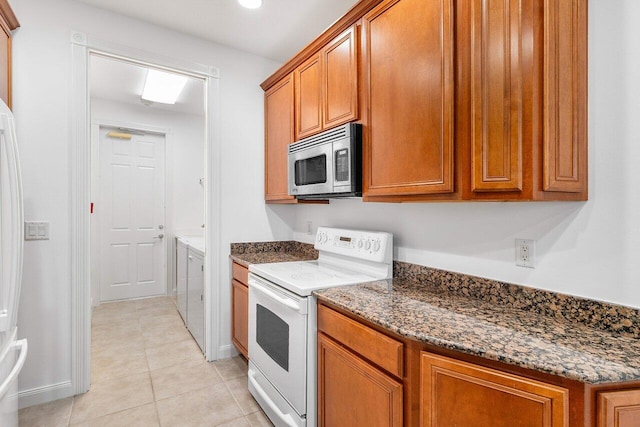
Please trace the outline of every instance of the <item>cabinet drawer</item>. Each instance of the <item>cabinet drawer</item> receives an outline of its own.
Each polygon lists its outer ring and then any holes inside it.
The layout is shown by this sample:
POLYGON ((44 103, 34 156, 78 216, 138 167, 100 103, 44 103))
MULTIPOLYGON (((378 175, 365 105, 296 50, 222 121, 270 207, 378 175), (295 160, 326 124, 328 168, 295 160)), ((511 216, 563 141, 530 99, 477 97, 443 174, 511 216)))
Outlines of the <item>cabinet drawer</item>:
POLYGON ((233 262, 232 267, 232 273, 233 279, 235 279, 240 282, 246 285, 248 285, 248 269, 245 267, 237 263, 233 262))
POLYGON ((330 336, 397 377, 402 379, 403 369, 403 344, 398 341, 324 306, 318 305, 318 330, 330 336))

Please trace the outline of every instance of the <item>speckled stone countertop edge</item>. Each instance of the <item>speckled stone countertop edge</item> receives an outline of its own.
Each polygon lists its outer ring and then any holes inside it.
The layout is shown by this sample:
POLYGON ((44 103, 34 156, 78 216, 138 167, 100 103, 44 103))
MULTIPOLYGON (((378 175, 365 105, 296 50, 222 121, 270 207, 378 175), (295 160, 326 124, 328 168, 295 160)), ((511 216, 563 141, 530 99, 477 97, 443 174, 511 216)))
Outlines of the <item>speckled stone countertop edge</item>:
POLYGON ((499 281, 465 274, 452 272, 394 260, 394 278, 407 279, 452 295, 471 298, 505 307, 537 313, 544 316, 576 323, 618 335, 640 339, 640 309, 529 287, 499 281))
MULTIPOLYGON (((545 338, 540 343, 542 356, 538 355, 532 359, 493 349, 482 337, 470 344, 468 337, 449 339, 426 333, 416 333, 417 320, 421 312, 410 322, 397 324, 376 312, 376 304, 360 310, 353 302, 353 292, 360 287, 371 287, 371 283, 318 291, 314 293, 320 300, 330 303, 405 338, 479 357, 592 384, 640 380, 640 310, 634 308, 557 293, 398 261, 394 261, 394 278, 386 284, 401 283, 416 289, 426 289, 439 295, 442 301, 485 306, 493 315, 499 311, 498 320, 510 328, 509 322, 521 313, 545 324, 547 328, 577 328, 586 336, 578 349, 571 348, 572 342, 560 342, 556 348, 554 341, 545 338), (598 341, 603 348, 626 346, 632 350, 629 354, 619 347, 615 357, 590 351, 589 336, 598 341), (328 292, 345 292, 340 299, 328 292), (568 344, 569 355, 562 353, 568 344), (562 357, 569 358, 564 364, 562 357)), ((294 241, 231 243, 230 259, 247 267, 253 264, 317 259, 318 254, 312 245, 294 241)), ((525 342, 540 339, 526 331, 507 331, 506 335, 515 334, 525 342)), ((481 327, 473 333, 482 334, 496 326, 480 319, 471 319, 481 327)), ((455 310, 442 312, 454 316, 461 316, 455 310)), ((529 347, 528 352, 535 351, 536 347, 529 347)), ((505 333, 503 324, 499 332, 505 333)))
POLYGON ((312 260, 317 259, 318 254, 313 245, 295 241, 271 241, 269 242, 259 242, 231 243, 230 248, 230 259, 235 262, 248 268, 252 264, 312 260))
POLYGON ((468 297, 452 296, 436 288, 426 290, 422 284, 401 278, 326 289, 313 292, 319 300, 328 303, 407 339, 495 361, 590 384, 615 383, 629 381, 640 381, 640 342, 633 338, 617 336, 593 328, 516 309, 498 307, 494 303, 478 301, 468 297))

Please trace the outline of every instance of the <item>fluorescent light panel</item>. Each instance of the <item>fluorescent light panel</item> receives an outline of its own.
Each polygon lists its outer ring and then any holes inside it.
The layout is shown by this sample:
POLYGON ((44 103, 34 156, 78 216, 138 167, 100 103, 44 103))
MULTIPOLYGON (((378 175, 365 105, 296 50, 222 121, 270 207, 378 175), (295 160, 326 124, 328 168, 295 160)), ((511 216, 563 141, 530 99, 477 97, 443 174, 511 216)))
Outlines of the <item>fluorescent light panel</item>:
POLYGON ((238 0, 238 3, 242 6, 249 9, 254 9, 258 8, 262 6, 262 0, 238 0))
POLYGON ((154 102, 169 104, 174 104, 184 88, 188 78, 184 76, 152 69, 148 69, 145 85, 142 94, 142 99, 154 102))

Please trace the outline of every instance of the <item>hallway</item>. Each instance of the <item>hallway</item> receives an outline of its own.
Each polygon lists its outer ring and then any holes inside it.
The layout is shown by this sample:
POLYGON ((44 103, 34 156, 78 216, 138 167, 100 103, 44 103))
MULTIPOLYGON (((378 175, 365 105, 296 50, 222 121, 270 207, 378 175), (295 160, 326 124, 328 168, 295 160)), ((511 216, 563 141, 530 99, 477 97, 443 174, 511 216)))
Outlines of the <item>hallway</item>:
POLYGON ((104 304, 94 309, 92 321, 92 388, 86 394, 19 410, 20 427, 113 426, 222 426, 245 427, 272 425, 247 390, 247 362, 240 357, 207 363, 195 342, 186 329, 171 298, 160 297, 104 304))

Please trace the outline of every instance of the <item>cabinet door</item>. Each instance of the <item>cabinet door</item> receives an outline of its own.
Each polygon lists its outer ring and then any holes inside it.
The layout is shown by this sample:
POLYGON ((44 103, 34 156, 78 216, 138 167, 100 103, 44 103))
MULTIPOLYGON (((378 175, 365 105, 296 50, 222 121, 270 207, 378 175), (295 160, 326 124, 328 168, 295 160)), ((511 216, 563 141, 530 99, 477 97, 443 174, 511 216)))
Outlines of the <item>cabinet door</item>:
POLYGON ((568 427, 568 390, 563 388, 467 363, 423 352, 421 358, 422 397, 421 401, 422 425, 433 427, 463 426, 486 427, 568 427))
POLYGON ((232 283, 232 339, 238 350, 248 359, 248 287, 233 278, 232 283))
POLYGON ((531 93, 532 61, 532 49, 522 50, 528 45, 523 38, 531 35, 531 13, 523 13, 525 0, 473 0, 471 8, 472 53, 471 70, 472 148, 472 190, 477 192, 488 191, 522 191, 522 177, 523 173, 522 156, 523 131, 528 129, 528 137, 531 138, 530 127, 523 123, 524 93, 531 93), (527 90, 523 91, 524 84, 527 90))
POLYGON ((323 334, 318 334, 318 426, 378 427, 387 426, 403 426, 403 393, 402 384, 348 351, 323 334))
POLYGON ((188 264, 187 297, 188 295, 187 326, 190 332, 203 352, 205 348, 204 323, 204 300, 203 296, 204 292, 204 263, 202 255, 193 252, 189 249, 188 264))
POLYGON ((323 130, 358 119, 358 66, 357 62, 358 58, 357 46, 356 27, 352 27, 323 49, 322 53, 323 73, 323 130))
POLYGON ((544 103, 544 191, 551 191, 584 193, 586 199, 587 183, 587 13, 587 0, 544 0, 544 103))
POLYGON ((453 172, 454 78, 453 71, 453 29, 452 0, 387 0, 364 16, 363 29, 363 59, 365 80, 366 120, 364 134, 364 196, 409 195, 454 192, 453 172))
POLYGON ((288 144, 294 142, 294 93, 293 76, 289 75, 271 88, 265 94, 265 200, 276 202, 292 202, 296 199, 288 194, 287 159, 288 144))
POLYGON ((321 80, 322 68, 319 54, 316 54, 295 70, 295 94, 296 116, 296 140, 300 139, 318 132, 322 130, 322 89, 321 80))
POLYGON ((7 28, 6 30, 4 25, 0 25, 0 97, 11 109, 11 38, 10 33, 7 28))
POLYGON ((603 392, 598 394, 597 407, 597 427, 640 427, 640 390, 623 390, 621 391, 603 392))

